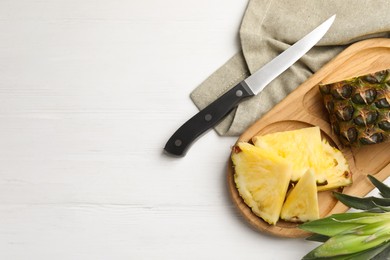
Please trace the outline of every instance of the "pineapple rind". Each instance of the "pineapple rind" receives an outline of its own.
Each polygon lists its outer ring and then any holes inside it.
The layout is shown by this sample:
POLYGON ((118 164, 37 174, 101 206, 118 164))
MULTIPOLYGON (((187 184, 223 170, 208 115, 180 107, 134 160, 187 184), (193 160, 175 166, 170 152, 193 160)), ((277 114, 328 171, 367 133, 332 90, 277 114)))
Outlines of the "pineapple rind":
POLYGON ((331 124, 333 132, 337 135, 342 143, 347 146, 355 146, 370 145, 385 142, 390 142, 390 69, 388 69, 328 84, 320 84, 319 87, 326 108, 329 114, 329 120, 331 124))
POLYGON ((265 221, 270 224, 275 225, 279 218, 282 207, 288 188, 291 176, 291 166, 287 161, 276 154, 268 152, 262 149, 245 142, 240 142, 235 147, 231 156, 235 171, 234 178, 238 192, 245 202, 257 216, 261 217, 265 221))

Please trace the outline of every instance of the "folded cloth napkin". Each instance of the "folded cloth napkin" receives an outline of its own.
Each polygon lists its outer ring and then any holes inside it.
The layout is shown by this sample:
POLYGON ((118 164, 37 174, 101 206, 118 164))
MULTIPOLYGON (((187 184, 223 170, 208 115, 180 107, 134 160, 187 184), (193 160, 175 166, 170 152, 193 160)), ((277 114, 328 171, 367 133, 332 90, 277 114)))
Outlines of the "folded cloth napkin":
POLYGON ((286 49, 335 13, 336 19, 331 28, 318 44, 314 47, 302 58, 268 85, 260 94, 243 102, 214 128, 219 135, 239 135, 247 128, 336 55, 351 44, 364 39, 390 36, 390 18, 389 13, 390 1, 386 0, 369 1, 365 0, 296 0, 292 1, 280 0, 250 0, 242 21, 239 33, 242 49, 194 90, 191 94, 191 98, 198 108, 202 109, 221 95, 286 49))

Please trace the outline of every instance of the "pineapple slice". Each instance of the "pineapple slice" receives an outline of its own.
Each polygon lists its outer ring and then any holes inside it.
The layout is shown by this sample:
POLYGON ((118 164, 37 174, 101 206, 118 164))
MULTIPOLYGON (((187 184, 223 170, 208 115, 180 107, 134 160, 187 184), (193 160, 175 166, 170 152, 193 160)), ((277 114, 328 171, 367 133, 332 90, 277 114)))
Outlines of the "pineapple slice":
POLYGON ((285 198, 291 177, 291 166, 287 161, 275 153, 267 151, 245 142, 239 142, 233 149, 231 158, 234 166, 235 173, 234 178, 239 194, 256 215, 260 217, 265 221, 273 225, 278 221, 283 203, 285 198))
POLYGON ((337 149, 333 147, 327 142, 323 139, 322 144, 323 144, 324 160, 323 168, 321 170, 325 173, 327 181, 326 185, 316 187, 318 191, 329 190, 341 187, 344 187, 352 184, 352 175, 349 169, 348 163, 342 153, 337 149))
POLYGON ((340 151, 330 146, 325 140, 321 140, 321 133, 319 127, 310 127, 301 129, 274 133, 261 136, 255 136, 252 140, 255 146, 268 150, 272 150, 280 156, 292 163, 292 176, 291 181, 296 182, 311 168, 314 172, 319 191, 322 190, 328 190, 352 184, 352 179, 347 162, 340 151))
POLYGON ((304 222, 319 219, 319 211, 317 191, 315 174, 310 168, 300 179, 294 188, 289 193, 283 206, 281 212, 281 219, 292 222, 304 222))

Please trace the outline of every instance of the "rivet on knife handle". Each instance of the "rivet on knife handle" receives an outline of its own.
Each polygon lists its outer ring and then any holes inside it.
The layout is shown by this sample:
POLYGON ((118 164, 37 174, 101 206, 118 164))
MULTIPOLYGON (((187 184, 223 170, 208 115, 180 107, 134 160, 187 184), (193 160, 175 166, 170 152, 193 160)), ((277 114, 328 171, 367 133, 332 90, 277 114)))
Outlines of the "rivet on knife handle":
POLYGON ((250 96, 255 95, 246 84, 244 81, 242 81, 194 116, 181 126, 171 137, 166 144, 164 150, 168 153, 177 156, 183 156, 189 147, 196 139, 198 137, 206 131, 214 126, 228 113, 243 99, 250 96))

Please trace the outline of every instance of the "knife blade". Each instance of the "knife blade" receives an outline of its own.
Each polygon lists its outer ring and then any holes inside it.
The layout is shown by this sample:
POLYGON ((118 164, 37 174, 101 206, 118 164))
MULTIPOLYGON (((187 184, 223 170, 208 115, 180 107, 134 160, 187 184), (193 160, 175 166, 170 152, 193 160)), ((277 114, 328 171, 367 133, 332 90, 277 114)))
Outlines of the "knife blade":
POLYGON ((315 45, 326 33, 334 22, 336 15, 333 15, 324 22, 283 52, 243 81, 242 81, 199 112, 182 125, 170 138, 165 145, 164 150, 168 154, 176 156, 184 156, 190 145, 202 134, 215 125, 235 107, 243 100, 259 93, 274 79, 297 61, 315 45))

